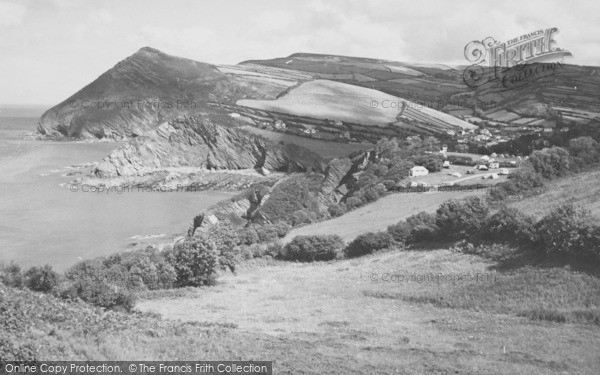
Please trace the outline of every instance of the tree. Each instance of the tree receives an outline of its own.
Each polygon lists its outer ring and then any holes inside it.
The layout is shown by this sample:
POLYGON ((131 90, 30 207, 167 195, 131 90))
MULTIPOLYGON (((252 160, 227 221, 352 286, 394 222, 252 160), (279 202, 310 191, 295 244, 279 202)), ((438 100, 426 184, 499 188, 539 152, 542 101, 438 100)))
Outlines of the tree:
POLYGON ((474 196, 458 200, 452 199, 442 204, 436 212, 436 223, 444 235, 452 239, 465 239, 479 232, 483 222, 489 213, 489 207, 484 198, 478 196, 474 196))
POLYGON ((569 155, 568 151, 560 147, 553 147, 551 148, 543 148, 545 149, 535 151, 530 155, 529 160, 534 170, 546 179, 551 179, 568 175, 570 166, 569 161, 569 155))

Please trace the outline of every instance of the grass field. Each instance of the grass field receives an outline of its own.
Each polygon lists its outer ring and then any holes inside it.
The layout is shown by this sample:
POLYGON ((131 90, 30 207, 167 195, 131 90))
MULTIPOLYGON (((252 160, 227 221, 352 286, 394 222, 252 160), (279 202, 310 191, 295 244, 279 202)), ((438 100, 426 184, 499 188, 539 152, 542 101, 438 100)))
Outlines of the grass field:
POLYGON ((593 212, 596 216, 600 217, 600 178, 600 171, 593 171, 565 178, 548 183, 545 192, 539 195, 524 199, 511 205, 525 212, 540 217, 546 214, 558 205, 566 203, 574 203, 587 208, 593 212))
MULTIPOLYGON (((403 106, 400 98, 372 89, 326 80, 316 80, 301 84, 276 100, 250 100, 244 99, 236 101, 238 105, 256 109, 284 113, 292 115, 343 121, 365 125, 381 126, 396 122, 399 116, 403 111, 403 106)), ((473 130, 475 126, 452 116, 405 100, 407 107, 403 114, 406 118, 422 121, 440 126, 456 126, 473 130)))
MULTIPOLYGON (((201 354, 211 343, 211 353, 229 351, 227 358, 275 359, 274 374, 501 374, 597 374, 600 368, 597 349, 600 345, 600 327, 593 324, 534 321, 519 314, 547 304, 556 308, 588 308, 599 305, 598 279, 564 270, 517 270, 505 274, 490 269, 491 263, 475 256, 453 253, 447 250, 392 251, 355 259, 316 264, 271 262, 261 266, 245 267, 236 275, 226 274, 215 287, 150 296, 138 304, 138 310, 157 313, 168 319, 210 326, 238 328, 221 329, 206 342, 189 338, 189 345, 165 338, 165 351, 172 352, 171 344, 182 348, 181 359, 194 351, 201 354), (418 275, 442 274, 441 281, 414 281, 418 275), (449 297, 450 304, 437 303, 441 293, 449 297), (470 275, 462 281, 443 281, 461 275, 470 275), (247 339, 233 347, 233 339, 247 339)), ((150 349, 161 339, 145 339, 152 342, 150 349)))
POLYGON ((350 241, 359 235, 366 232, 384 230, 390 225, 396 223, 402 219, 422 211, 432 212, 436 210, 439 205, 449 199, 463 197, 477 193, 484 194, 484 189, 477 192, 438 192, 416 193, 397 193, 382 198, 375 202, 359 208, 337 218, 293 229, 283 240, 286 243, 290 241, 297 235, 335 234, 339 235, 346 241, 350 241))

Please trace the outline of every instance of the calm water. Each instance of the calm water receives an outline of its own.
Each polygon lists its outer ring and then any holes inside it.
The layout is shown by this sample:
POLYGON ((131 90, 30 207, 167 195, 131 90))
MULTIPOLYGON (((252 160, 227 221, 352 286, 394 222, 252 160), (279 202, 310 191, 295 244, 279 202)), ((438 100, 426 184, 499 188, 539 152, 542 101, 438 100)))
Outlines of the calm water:
POLYGON ((127 192, 120 194, 74 193, 59 185, 74 179, 63 176, 70 171, 69 166, 99 160, 118 145, 104 143, 86 144, 70 142, 45 142, 23 139, 22 133, 34 131, 39 117, 32 109, 8 111, 0 107, 0 261, 15 261, 24 266, 48 263, 58 269, 63 269, 77 262, 79 257, 88 258, 123 250, 139 236, 182 233, 186 231, 193 217, 217 201, 230 197, 231 193, 215 192, 175 192, 169 193, 127 192))

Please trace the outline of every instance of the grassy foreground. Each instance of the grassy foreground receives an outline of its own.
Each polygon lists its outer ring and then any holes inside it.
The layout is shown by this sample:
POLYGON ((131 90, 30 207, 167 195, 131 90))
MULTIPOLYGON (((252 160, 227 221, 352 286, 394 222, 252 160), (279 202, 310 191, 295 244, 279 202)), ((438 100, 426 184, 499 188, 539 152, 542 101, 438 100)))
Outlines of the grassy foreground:
MULTIPOLYGON (((276 373, 344 374, 351 373, 406 374, 553 374, 563 373, 596 374, 600 368, 597 349, 600 345, 600 323, 591 319, 600 304, 600 282, 597 277, 562 268, 535 269, 525 268, 501 272, 493 269, 494 263, 479 257, 455 253, 448 250, 392 251, 354 259, 315 264, 283 263, 276 262, 258 267, 242 269, 238 275, 226 275, 216 287, 150 295, 137 306, 139 310, 158 313, 169 319, 206 324, 237 325, 236 332, 245 332, 256 340, 276 340, 278 349, 286 348, 284 353, 269 348, 260 358, 274 358, 276 373), (537 310, 561 312, 566 319, 552 319, 554 315, 534 315, 537 310), (440 281, 430 278, 442 274, 440 281)), ((244 352, 236 348, 233 353, 244 356, 244 352)))
POLYGON ((596 374, 600 368, 597 349, 600 345, 600 325, 585 319, 569 319, 563 323, 520 316, 522 312, 542 306, 568 312, 597 309, 600 304, 600 283, 596 277, 563 269, 523 269, 501 272, 490 269, 493 263, 480 257, 443 250, 424 251, 391 251, 349 260, 308 264, 263 261, 246 265, 237 275, 225 274, 216 287, 153 292, 146 295, 133 315, 100 310, 83 304, 65 302, 46 295, 0 286, 0 323, 4 338, 14 345, 24 345, 42 359, 171 360, 177 359, 198 360, 273 360, 276 374, 346 374, 350 373, 407 374, 554 374, 563 373, 596 374), (454 280, 426 280, 424 275, 431 274, 454 280), (455 279, 461 275, 470 275, 474 278, 455 279))

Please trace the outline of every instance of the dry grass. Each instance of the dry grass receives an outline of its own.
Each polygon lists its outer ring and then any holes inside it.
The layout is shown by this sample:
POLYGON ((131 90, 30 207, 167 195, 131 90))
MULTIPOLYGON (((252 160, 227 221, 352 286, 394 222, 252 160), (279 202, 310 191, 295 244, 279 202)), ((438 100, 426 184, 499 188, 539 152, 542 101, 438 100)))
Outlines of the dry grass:
POLYGON ((402 219, 422 211, 434 212, 440 204, 452 198, 459 198, 478 193, 484 195, 485 189, 476 192, 466 191, 462 192, 458 191, 418 193, 397 193, 382 198, 375 202, 361 207, 337 218, 293 229, 284 239, 285 244, 296 236, 301 235, 335 234, 340 236, 347 242, 352 240, 359 235, 366 232, 383 230, 402 219))
MULTIPOLYGON (((262 354, 252 358, 275 359, 277 373, 342 374, 350 373, 407 374, 453 373, 468 374, 494 373, 505 374, 550 374, 569 373, 596 374, 600 368, 596 349, 600 343, 600 328, 592 324, 537 322, 506 309, 498 296, 505 296, 512 301, 510 306, 525 302, 522 307, 543 306, 543 301, 551 301, 554 307, 583 307, 587 303, 598 303, 598 296, 592 297, 599 282, 560 269, 553 285, 546 282, 550 279, 524 276, 519 271, 513 276, 505 276, 489 269, 491 263, 478 257, 454 253, 444 249, 424 252, 387 252, 356 259, 317 264, 274 263, 260 268, 243 269, 238 276, 226 275, 219 286, 199 290, 193 295, 142 301, 138 306, 139 310, 156 312, 167 318, 205 324, 237 325, 236 334, 244 334, 259 346, 251 347, 245 342, 230 354, 242 356, 262 350, 262 354), (386 281, 386 275, 422 275, 427 273, 450 275, 476 274, 497 275, 497 281, 484 281, 474 285, 470 282, 400 282, 386 281), (471 299, 471 304, 448 309, 434 303, 423 303, 398 296, 436 296, 440 291, 458 301, 471 299), (564 287, 560 285, 567 277, 580 280, 564 287), (519 283, 521 288, 509 289, 519 283)), ((215 336, 211 342, 218 348, 231 343, 222 336, 215 336)))
POLYGON ((549 270, 550 278, 527 277, 527 269, 508 276, 488 269, 492 263, 481 258, 442 250, 417 252, 390 251, 356 259, 316 264, 265 262, 242 267, 238 275, 225 274, 218 286, 148 295, 137 309, 163 314, 164 320, 153 314, 126 315, 68 303, 27 291, 14 291, 0 286, 0 327, 2 334, 20 344, 31 344, 38 349, 38 359, 123 360, 273 360, 276 374, 423 374, 446 373, 473 374, 597 374, 600 368, 597 348, 600 344, 600 329, 597 325, 548 322, 550 308, 582 308, 598 301, 598 294, 592 296, 599 281, 564 270, 549 270), (498 281, 439 283, 389 280, 386 275, 421 275, 430 273, 448 275, 485 274, 496 275, 498 281), (373 298, 385 296, 436 296, 440 289, 454 301, 470 300, 475 304, 449 308, 404 298, 373 298), (520 317, 496 299, 499 294, 510 299, 509 306, 542 307, 530 317, 543 317, 542 322, 520 317))

